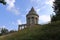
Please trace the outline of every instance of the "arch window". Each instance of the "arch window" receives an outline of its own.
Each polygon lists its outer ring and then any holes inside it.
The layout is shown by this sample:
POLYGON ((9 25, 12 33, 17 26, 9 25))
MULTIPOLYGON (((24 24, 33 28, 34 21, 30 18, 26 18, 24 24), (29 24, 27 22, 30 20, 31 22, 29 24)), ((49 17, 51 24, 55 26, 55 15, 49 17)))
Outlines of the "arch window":
POLYGON ((34 23, 34 18, 33 16, 31 20, 33 21, 31 21, 33 25, 34 23))
POLYGON ((30 18, 27 18, 27 23, 30 24, 30 18))
POLYGON ((38 22, 38 18, 36 18, 36 25, 38 22))

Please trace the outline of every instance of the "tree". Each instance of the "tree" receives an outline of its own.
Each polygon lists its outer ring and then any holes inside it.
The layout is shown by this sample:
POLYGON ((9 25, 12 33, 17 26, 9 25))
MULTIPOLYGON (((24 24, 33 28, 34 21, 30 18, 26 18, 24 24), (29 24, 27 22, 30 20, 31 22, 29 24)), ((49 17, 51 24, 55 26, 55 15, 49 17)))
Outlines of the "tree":
POLYGON ((51 18, 51 21, 56 21, 60 20, 60 0, 55 0, 53 6, 53 10, 54 8, 55 16, 54 14, 51 18))
POLYGON ((6 4, 5 0, 0 0, 0 4, 1 2, 3 5, 7 5, 6 4))
POLYGON ((2 28, 1 33, 2 35, 7 34, 8 34, 8 29, 4 28, 2 28))
POLYGON ((8 33, 12 33, 17 32, 17 31, 12 30, 8 33))

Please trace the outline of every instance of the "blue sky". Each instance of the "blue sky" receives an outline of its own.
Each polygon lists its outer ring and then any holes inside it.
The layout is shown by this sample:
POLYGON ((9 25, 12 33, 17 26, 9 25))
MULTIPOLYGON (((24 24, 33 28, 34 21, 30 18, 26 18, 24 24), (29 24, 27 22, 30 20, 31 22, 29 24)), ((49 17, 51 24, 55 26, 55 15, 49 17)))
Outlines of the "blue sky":
POLYGON ((17 30, 18 29, 18 25, 21 24, 25 24, 26 22, 26 16, 25 18, 26 15, 33 6, 39 16, 39 24, 43 24, 47 23, 51 20, 50 17, 51 14, 54 13, 53 10, 52 5, 53 7, 53 1, 55 0, 6 0, 7 4, 7 5, 0 4, 0 28, 3 28, 1 27, 6 28, 10 30, 17 30))

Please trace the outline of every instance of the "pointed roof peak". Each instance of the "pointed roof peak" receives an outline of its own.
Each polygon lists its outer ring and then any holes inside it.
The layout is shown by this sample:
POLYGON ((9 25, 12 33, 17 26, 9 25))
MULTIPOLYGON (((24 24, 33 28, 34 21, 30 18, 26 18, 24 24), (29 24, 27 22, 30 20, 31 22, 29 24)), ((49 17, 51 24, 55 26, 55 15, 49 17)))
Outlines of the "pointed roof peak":
POLYGON ((30 8, 33 9, 34 9, 34 7, 30 8))
POLYGON ((30 11, 35 11, 33 6, 30 11))
POLYGON ((39 16, 34 9, 34 7, 32 7, 28 14, 27 15, 27 16, 32 15, 34 15, 39 16))

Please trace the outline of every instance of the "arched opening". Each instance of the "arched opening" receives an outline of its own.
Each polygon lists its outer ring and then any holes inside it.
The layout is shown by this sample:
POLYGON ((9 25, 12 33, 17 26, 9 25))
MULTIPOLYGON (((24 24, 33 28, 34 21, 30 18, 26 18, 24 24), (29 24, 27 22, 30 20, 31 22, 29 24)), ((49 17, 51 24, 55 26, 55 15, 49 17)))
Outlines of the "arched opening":
POLYGON ((27 24, 30 24, 30 18, 28 16, 27 20, 27 24))
POLYGON ((38 18, 36 18, 36 24, 38 24, 38 18))
POLYGON ((32 21, 31 25, 32 24, 36 23, 34 21, 34 17, 31 17, 31 23, 32 21))

